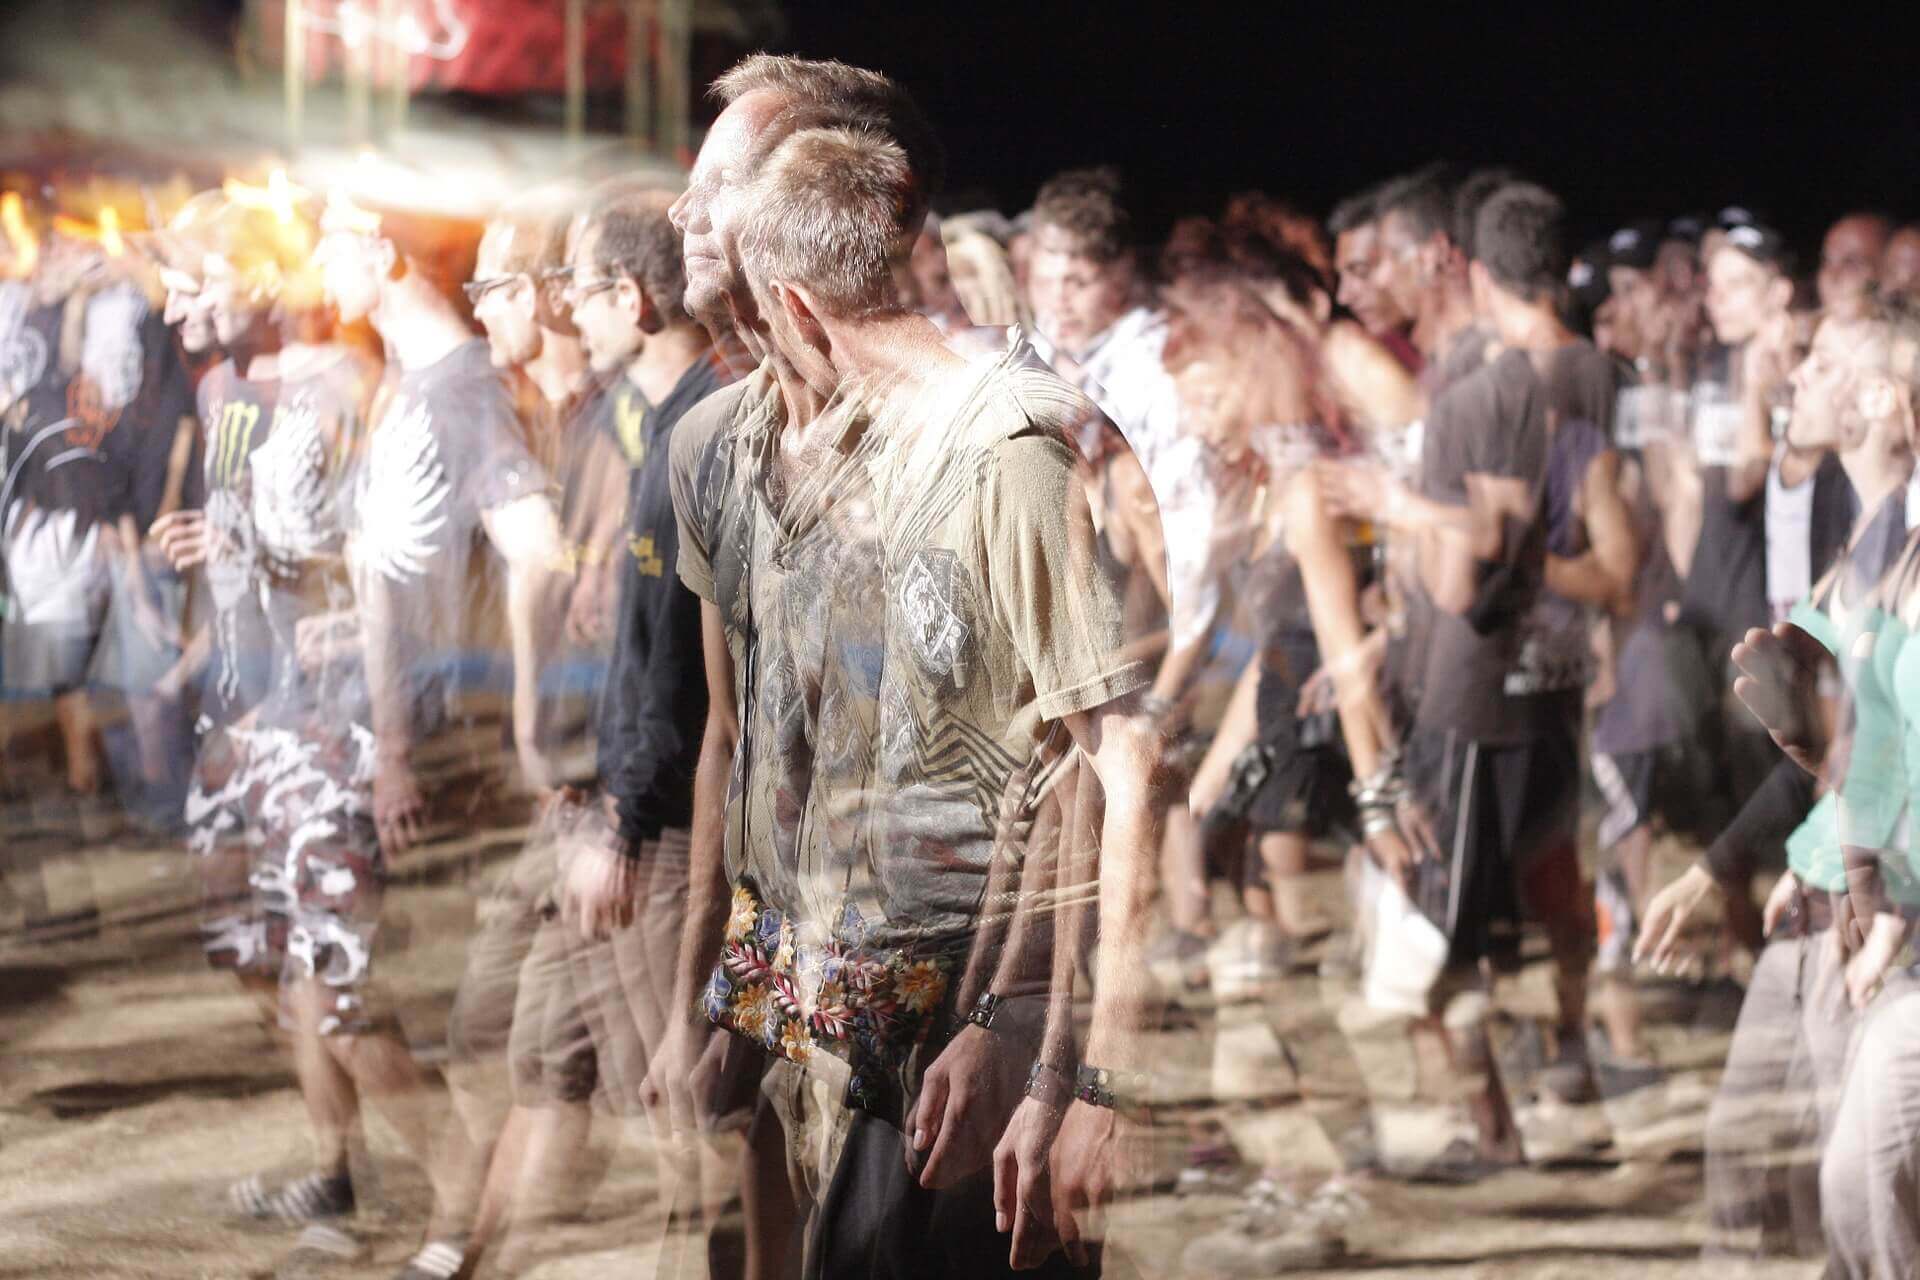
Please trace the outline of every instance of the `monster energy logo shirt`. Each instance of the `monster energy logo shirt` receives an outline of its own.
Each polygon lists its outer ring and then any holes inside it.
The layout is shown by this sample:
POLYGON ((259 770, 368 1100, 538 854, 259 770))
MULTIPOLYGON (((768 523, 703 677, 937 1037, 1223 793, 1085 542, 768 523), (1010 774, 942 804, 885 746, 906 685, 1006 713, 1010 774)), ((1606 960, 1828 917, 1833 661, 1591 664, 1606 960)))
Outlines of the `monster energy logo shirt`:
POLYGON ((247 380, 229 359, 208 372, 197 391, 204 442, 204 517, 209 545, 203 571, 211 608, 212 649, 208 683, 202 697, 201 712, 217 725, 225 725, 255 705, 268 689, 272 642, 265 611, 265 567, 255 522, 254 454, 269 439, 274 426, 275 385, 247 380))

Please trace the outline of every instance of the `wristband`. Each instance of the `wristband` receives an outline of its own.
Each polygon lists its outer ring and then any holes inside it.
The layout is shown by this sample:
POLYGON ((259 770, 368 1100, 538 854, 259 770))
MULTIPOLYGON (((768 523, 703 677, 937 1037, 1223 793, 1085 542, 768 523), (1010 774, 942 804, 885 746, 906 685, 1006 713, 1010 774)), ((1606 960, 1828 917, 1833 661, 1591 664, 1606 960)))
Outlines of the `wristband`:
POLYGON ((982 992, 964 1017, 966 1022, 986 1030, 991 1030, 994 1018, 1003 1002, 1003 998, 990 992, 982 992))
POLYGON ((1072 1085, 1065 1073, 1040 1059, 1036 1059, 1031 1065, 1023 1092, 1027 1096, 1054 1110, 1063 1110, 1074 1097, 1072 1085))
POLYGON ((1092 1106, 1123 1112, 1135 1109, 1142 1104, 1150 1080, 1144 1072, 1115 1072, 1083 1064, 1077 1068, 1073 1093, 1075 1098, 1092 1106))

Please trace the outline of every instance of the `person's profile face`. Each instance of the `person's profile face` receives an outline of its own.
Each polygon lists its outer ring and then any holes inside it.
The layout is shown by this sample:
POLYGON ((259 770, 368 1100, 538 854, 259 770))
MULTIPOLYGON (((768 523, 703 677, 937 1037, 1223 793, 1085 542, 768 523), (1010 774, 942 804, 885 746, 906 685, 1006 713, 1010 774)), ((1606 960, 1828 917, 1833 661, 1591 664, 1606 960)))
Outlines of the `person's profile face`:
POLYGON ((1370 275, 1371 287, 1389 307, 1403 317, 1411 318, 1420 310, 1424 281, 1420 258, 1420 245, 1405 217, 1397 211, 1386 215, 1379 223, 1370 275))
POLYGON ((1854 401, 1862 373, 1873 364, 1882 335, 1880 328, 1869 321, 1830 316, 1819 322, 1807 354, 1790 373, 1793 398, 1786 440, 1796 448, 1815 449, 1847 447, 1861 425, 1854 401))
POLYGON ((507 272, 506 263, 514 228, 495 223, 483 237, 477 253, 472 282, 479 294, 473 303, 473 314, 487 335, 491 362, 497 369, 522 366, 538 354, 541 346, 535 289, 526 275, 507 272))
POLYGON ((682 235, 686 281, 685 306, 690 313, 710 325, 727 320, 724 296, 745 297, 738 252, 737 217, 739 186, 747 176, 739 172, 781 103, 777 95, 757 90, 729 105, 714 122, 700 148, 684 192, 673 202, 668 217, 682 235))
POLYGON ((567 296, 572 318, 591 367, 598 373, 611 374, 638 353, 645 340, 636 318, 622 302, 632 283, 621 284, 596 262, 599 231, 591 226, 576 238, 568 261, 571 268, 567 296))
POLYGON ((1037 328, 1056 344, 1071 351, 1080 349, 1111 327, 1125 313, 1130 294, 1131 273, 1125 256, 1105 263, 1083 254, 1071 234, 1050 227, 1040 229, 1034 236, 1028 268, 1030 298, 1037 328))
POLYGON ((1777 278, 1773 271, 1734 246, 1723 243, 1709 262, 1706 306, 1710 322, 1719 341, 1730 346, 1746 341, 1757 333, 1767 318, 1770 287, 1777 278))
POLYGON ((204 259, 200 296, 214 335, 221 345, 230 347, 241 340, 256 322, 260 308, 231 263, 221 254, 207 254, 204 259))
POLYGON ((1404 322, 1404 316, 1398 314, 1374 283, 1374 266, 1378 251, 1379 228, 1377 223, 1369 222, 1340 233, 1336 239, 1337 300, 1351 312, 1370 333, 1379 334, 1390 332, 1404 322))
POLYGON ((215 336, 200 279, 192 273, 172 267, 163 267, 160 272, 160 280, 165 291, 164 322, 173 327, 183 349, 190 354, 202 354, 215 345, 215 336))

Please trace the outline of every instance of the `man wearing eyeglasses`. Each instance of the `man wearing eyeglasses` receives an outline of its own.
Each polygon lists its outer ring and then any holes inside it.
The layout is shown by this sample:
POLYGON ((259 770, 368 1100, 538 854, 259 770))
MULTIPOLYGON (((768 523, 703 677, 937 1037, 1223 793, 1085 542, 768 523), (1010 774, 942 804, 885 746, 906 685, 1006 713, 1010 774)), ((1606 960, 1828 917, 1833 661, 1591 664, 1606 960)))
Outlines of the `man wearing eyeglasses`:
MULTIPOLYGON (((429 811, 420 776, 421 748, 456 726, 473 691, 467 658, 492 610, 486 580, 504 577, 506 626, 512 650, 512 731, 522 779, 537 789, 556 781, 539 732, 538 675, 554 641, 546 620, 555 616, 566 556, 545 470, 528 449, 510 394, 493 369, 486 349, 409 249, 404 227, 345 201, 328 208, 317 256, 325 290, 345 324, 367 319, 389 349, 389 379, 369 437, 350 535, 349 560, 365 625, 372 747, 370 810, 382 864, 422 843, 429 811)), ((411 1278, 452 1276, 466 1265, 485 1162, 474 1157, 467 1127, 440 1108, 430 1073, 414 1062, 403 1040, 357 1036, 341 1029, 339 1051, 362 1092, 412 1104, 398 1127, 427 1160, 435 1197, 425 1243, 399 1274, 411 1278)))

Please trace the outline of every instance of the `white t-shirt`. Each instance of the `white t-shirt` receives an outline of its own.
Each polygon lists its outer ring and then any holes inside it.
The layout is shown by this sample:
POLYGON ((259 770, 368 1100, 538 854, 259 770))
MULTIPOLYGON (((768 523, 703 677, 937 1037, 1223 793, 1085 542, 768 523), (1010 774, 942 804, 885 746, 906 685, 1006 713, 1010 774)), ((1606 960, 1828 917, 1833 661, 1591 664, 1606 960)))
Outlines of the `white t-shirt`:
POLYGON ((1784 448, 1777 448, 1767 473, 1764 518, 1766 545, 1766 587, 1770 609, 1775 621, 1784 618, 1794 605, 1810 596, 1812 585, 1811 541, 1815 480, 1811 472, 1797 485, 1787 486, 1780 475, 1784 448))

